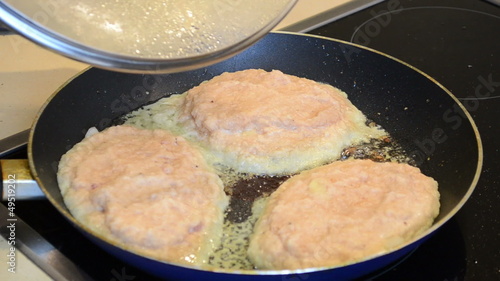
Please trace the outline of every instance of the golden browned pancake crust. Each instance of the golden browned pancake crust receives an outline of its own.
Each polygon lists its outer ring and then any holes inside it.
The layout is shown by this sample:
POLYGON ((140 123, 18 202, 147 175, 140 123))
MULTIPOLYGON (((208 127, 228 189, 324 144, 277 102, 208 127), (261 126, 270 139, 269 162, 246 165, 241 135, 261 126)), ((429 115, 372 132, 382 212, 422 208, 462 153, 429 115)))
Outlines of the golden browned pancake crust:
POLYGON ((394 163, 378 163, 368 160, 349 160, 335 162, 331 164, 306 171, 291 178, 280 186, 276 192, 271 195, 262 215, 256 224, 248 252, 251 259, 259 269, 295 269, 315 267, 333 267, 352 263, 390 251, 406 243, 430 227, 439 210, 439 195, 436 182, 431 178, 424 175, 416 168, 406 164, 394 163))
POLYGON ((195 132, 195 138, 208 147, 228 166, 242 172, 276 174, 292 173, 339 158, 342 148, 384 134, 383 130, 366 127, 366 118, 347 98, 345 93, 334 87, 307 79, 285 74, 276 70, 268 72, 260 69, 250 69, 231 73, 224 73, 189 90, 185 95, 181 108, 180 118, 185 126, 195 132))
POLYGON ((59 167, 58 180, 66 205, 76 219, 81 222, 98 236, 132 251, 165 261, 187 264, 204 264, 220 236, 223 219, 223 211, 227 204, 227 199, 220 179, 207 164, 198 150, 181 137, 175 136, 164 130, 145 130, 127 126, 115 126, 86 138, 75 146, 62 157, 59 167))

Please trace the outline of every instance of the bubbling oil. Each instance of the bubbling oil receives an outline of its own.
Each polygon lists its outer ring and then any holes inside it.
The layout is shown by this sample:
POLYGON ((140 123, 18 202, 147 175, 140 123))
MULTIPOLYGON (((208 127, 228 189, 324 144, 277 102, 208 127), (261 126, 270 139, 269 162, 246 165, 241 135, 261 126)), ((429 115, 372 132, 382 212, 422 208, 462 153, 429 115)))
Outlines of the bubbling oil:
POLYGON ((251 214, 244 220, 237 222, 226 219, 224 223, 222 236, 220 246, 209 256, 209 266, 227 269, 254 269, 254 266, 247 256, 247 250, 249 246, 250 239, 255 223, 262 212, 268 197, 261 197, 253 203, 251 214))
MULTIPOLYGON (((249 270, 256 268, 249 259, 247 255, 247 251, 254 226, 264 209, 268 198, 281 184, 293 175, 275 176, 269 176, 242 174, 229 169, 219 168, 220 175, 223 180, 226 194, 230 197, 230 202, 226 211, 220 246, 209 256, 209 266, 220 268, 238 270, 249 270)), ((342 152, 338 161, 344 161, 348 159, 369 159, 376 162, 398 162, 414 165, 414 161, 407 155, 405 150, 396 142, 388 136, 380 138, 374 138, 369 141, 358 145, 346 147, 342 152)))
MULTIPOLYGON (((207 149, 202 149, 208 162, 213 165, 224 184, 226 193, 230 199, 229 205, 225 212, 225 216, 220 244, 209 256, 207 266, 235 270, 251 270, 255 268, 248 257, 247 251, 254 226, 264 209, 268 198, 285 180, 294 175, 256 175, 237 172, 218 162, 216 156, 206 153, 207 149)), ((174 95, 168 98, 164 98, 153 104, 148 105, 129 114, 120 119, 117 123, 130 125, 146 129, 165 129, 177 134, 189 137, 190 132, 177 122, 179 114, 178 109, 182 100, 182 95, 174 95)), ((414 165, 414 161, 409 157, 404 149, 387 134, 379 138, 373 138, 366 142, 344 148, 338 159, 333 159, 329 162, 346 160, 350 158, 357 159, 368 159, 378 162, 392 161, 414 165)), ((383 129, 373 121, 367 121, 368 126, 383 129)))

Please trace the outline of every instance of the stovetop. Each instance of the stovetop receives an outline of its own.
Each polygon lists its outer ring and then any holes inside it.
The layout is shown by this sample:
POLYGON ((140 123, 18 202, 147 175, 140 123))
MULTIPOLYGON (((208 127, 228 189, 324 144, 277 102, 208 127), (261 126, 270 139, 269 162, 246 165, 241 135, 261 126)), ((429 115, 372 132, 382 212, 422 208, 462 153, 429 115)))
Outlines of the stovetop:
MULTIPOLYGON (((482 174, 474 193, 457 215, 444 225, 427 241, 404 259, 366 278, 370 280, 482 280, 500 280, 500 153, 498 147, 500 143, 500 53, 500 7, 485 1, 447 0, 389 0, 334 22, 306 32, 313 34, 336 38, 360 44, 391 55, 412 65, 433 77, 460 99, 473 117, 479 129, 484 147, 484 161, 482 174)), ((26 222, 89 276, 97 280, 157 280, 153 277, 118 260, 95 246, 74 229, 48 202, 40 201, 17 202, 17 215, 26 222)), ((24 158, 26 152, 22 149, 8 157, 12 158, 24 158)))
POLYGON ((457 96, 471 114, 479 129, 484 149, 484 157, 483 170, 477 187, 469 200, 453 219, 446 224, 428 242, 423 245, 404 262, 379 279, 384 280, 500 280, 500 123, 500 8, 484 1, 430 1, 424 0, 414 1, 387 1, 385 2, 310 32, 315 34, 337 38, 356 43, 378 50, 402 60, 430 75, 457 96))

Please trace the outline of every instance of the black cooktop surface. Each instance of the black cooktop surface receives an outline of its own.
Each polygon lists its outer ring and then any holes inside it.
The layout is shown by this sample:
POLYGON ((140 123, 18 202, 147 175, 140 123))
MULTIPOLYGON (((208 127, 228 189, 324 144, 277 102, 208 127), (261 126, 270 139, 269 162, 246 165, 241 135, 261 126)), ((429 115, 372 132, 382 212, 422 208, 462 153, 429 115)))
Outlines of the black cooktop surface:
POLYGON ((430 75, 459 98, 475 120, 480 132, 484 149, 483 172, 473 195, 456 216, 402 263, 379 278, 381 280, 500 280, 500 125, 500 8, 486 1, 426 0, 414 1, 387 1, 338 21, 313 30, 310 33, 344 40, 363 45, 383 52, 404 61, 430 75))
MULTIPOLYGON (((472 115, 479 128, 484 148, 484 159, 483 172, 475 192, 459 213, 434 234, 430 239, 401 261, 367 278, 371 280, 435 280, 444 281, 467 280, 500 280, 500 192, 498 186, 500 182, 500 154, 498 147, 500 136, 499 118, 500 112, 500 8, 485 1, 475 0, 422 0, 418 1, 404 0, 389 0, 309 32, 309 33, 351 41, 383 52, 411 64, 434 78, 459 98, 472 115)), ((47 201, 18 202, 17 215, 27 222, 58 249, 96 280, 155 280, 155 278, 116 259, 95 246, 69 225, 47 201)), ((14 158, 24 156, 22 152, 10 156, 14 158)))

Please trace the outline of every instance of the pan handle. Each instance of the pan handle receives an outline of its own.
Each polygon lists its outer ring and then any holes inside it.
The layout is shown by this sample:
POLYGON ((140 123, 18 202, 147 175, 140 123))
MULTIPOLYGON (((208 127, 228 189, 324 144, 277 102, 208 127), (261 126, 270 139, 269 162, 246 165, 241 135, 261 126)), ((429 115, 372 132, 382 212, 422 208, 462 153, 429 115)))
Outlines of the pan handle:
POLYGON ((31 175, 29 167, 28 160, 24 159, 2 159, 0 162, 0 168, 2 175, 3 184, 0 188, 2 197, 2 201, 7 201, 11 202, 19 200, 34 199, 41 199, 46 197, 40 189, 37 183, 31 175))
POLYGON ((28 129, 18 133, 0 140, 0 158, 3 158, 13 153, 26 146, 28 142, 30 130, 28 129))

